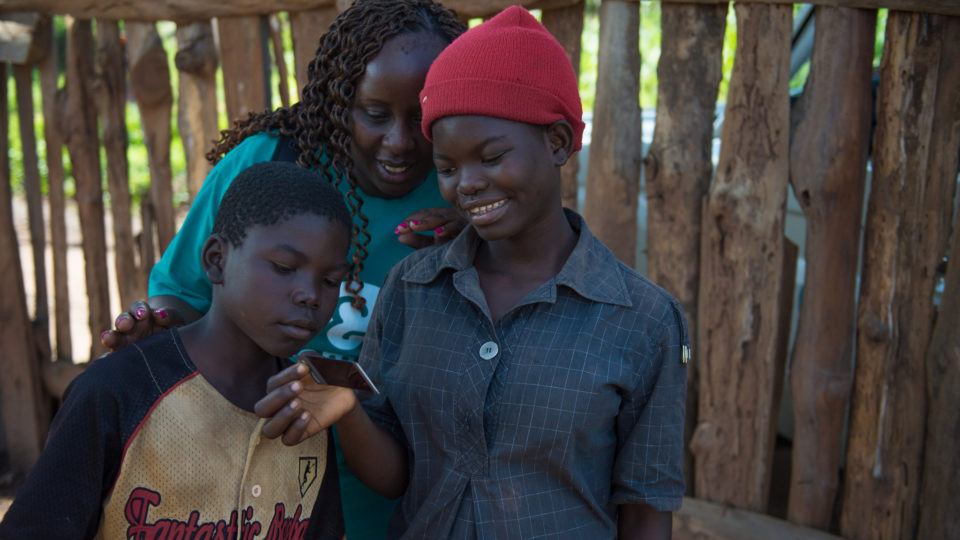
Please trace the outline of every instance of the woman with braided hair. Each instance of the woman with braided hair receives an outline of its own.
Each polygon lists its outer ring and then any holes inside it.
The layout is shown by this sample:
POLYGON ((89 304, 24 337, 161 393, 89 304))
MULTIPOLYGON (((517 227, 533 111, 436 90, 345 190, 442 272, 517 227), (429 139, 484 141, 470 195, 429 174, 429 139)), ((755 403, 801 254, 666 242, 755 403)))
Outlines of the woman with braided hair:
MULTIPOLYGON (((104 332, 100 339, 107 348, 117 350, 164 328, 193 321, 210 308, 211 290, 199 257, 225 192, 239 172, 260 161, 291 161, 317 171, 343 194, 353 218, 350 273, 341 286, 340 300, 331 320, 307 346, 328 356, 356 360, 378 292, 392 266, 416 248, 455 237, 465 223, 441 198, 432 161, 432 148, 420 131, 420 105, 418 97, 430 64, 443 49, 466 29, 454 13, 432 0, 359 0, 337 17, 320 41, 300 102, 271 112, 253 113, 224 132, 207 157, 214 164, 179 231, 149 275, 149 300, 136 302, 116 319, 115 328, 104 332)), ((383 537, 393 504, 369 491, 345 468, 338 448, 341 487, 348 538, 383 537)))

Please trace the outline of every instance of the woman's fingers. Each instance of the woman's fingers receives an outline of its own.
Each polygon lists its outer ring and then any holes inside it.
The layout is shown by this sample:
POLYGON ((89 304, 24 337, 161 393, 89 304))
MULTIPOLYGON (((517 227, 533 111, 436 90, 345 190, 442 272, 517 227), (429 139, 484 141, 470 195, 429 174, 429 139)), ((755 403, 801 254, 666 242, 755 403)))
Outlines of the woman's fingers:
POLYGON ((152 311, 152 321, 155 326, 162 328, 170 328, 184 325, 184 321, 178 310, 174 308, 160 308, 152 311))
POLYGON ((431 231, 448 223, 462 218, 459 217, 459 213, 453 208, 426 208, 413 213, 398 224, 397 229, 398 234, 408 231, 419 232, 431 231))
POLYGON ((467 225, 464 219, 454 208, 428 208, 413 213, 398 224, 395 231, 400 242, 417 249, 448 240, 456 236, 467 225), (433 236, 427 236, 417 233, 432 231, 433 236))
POLYGON ((419 234, 412 232, 402 234, 398 234, 397 238, 399 242, 414 249, 419 249, 433 245, 435 242, 434 238, 429 236, 419 234))

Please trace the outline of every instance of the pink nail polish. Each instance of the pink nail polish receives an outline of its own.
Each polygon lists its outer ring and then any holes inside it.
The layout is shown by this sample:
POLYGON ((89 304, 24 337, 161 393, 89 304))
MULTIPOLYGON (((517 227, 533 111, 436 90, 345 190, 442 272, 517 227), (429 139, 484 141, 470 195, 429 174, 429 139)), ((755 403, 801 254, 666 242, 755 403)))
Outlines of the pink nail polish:
POLYGON ((442 234, 444 230, 445 229, 441 226, 442 227, 437 227, 434 231, 435 234, 438 235, 442 234))
POLYGON ((411 219, 410 224, 411 227, 419 225, 422 222, 419 220, 412 220, 411 219))
POLYGON ((156 316, 160 319, 167 319, 168 315, 165 309, 159 309, 155 311, 156 316))
POLYGON ((135 315, 138 320, 141 320, 146 316, 146 312, 145 308, 141 307, 136 310, 135 315))

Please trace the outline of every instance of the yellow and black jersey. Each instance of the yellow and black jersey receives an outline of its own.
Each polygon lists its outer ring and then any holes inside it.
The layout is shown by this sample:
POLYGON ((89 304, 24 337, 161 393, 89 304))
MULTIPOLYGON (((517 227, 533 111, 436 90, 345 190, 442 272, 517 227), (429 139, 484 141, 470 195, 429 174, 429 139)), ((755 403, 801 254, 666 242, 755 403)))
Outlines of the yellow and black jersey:
POLYGON ((292 448, 261 436, 262 419, 231 404, 203 378, 189 359, 175 330, 160 333, 93 363, 68 389, 63 405, 54 420, 45 449, 0 526, 0 539, 70 539, 74 538, 181 539, 323 539, 343 537, 343 524, 333 445, 327 432, 292 448))

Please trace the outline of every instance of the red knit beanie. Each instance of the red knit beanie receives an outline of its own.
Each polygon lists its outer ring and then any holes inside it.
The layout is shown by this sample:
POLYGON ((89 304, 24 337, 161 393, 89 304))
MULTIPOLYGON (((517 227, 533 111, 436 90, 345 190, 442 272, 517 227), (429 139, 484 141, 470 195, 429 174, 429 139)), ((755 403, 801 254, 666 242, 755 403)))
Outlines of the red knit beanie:
POLYGON ((421 129, 427 140, 432 140, 430 129, 433 122, 443 117, 461 115, 476 115, 496 117, 536 125, 546 125, 565 119, 573 129, 574 150, 580 150, 584 126, 577 79, 570 61, 561 45, 530 13, 520 6, 513 6, 504 10, 490 20, 467 31, 450 44, 431 65, 420 97, 422 112, 421 129))

